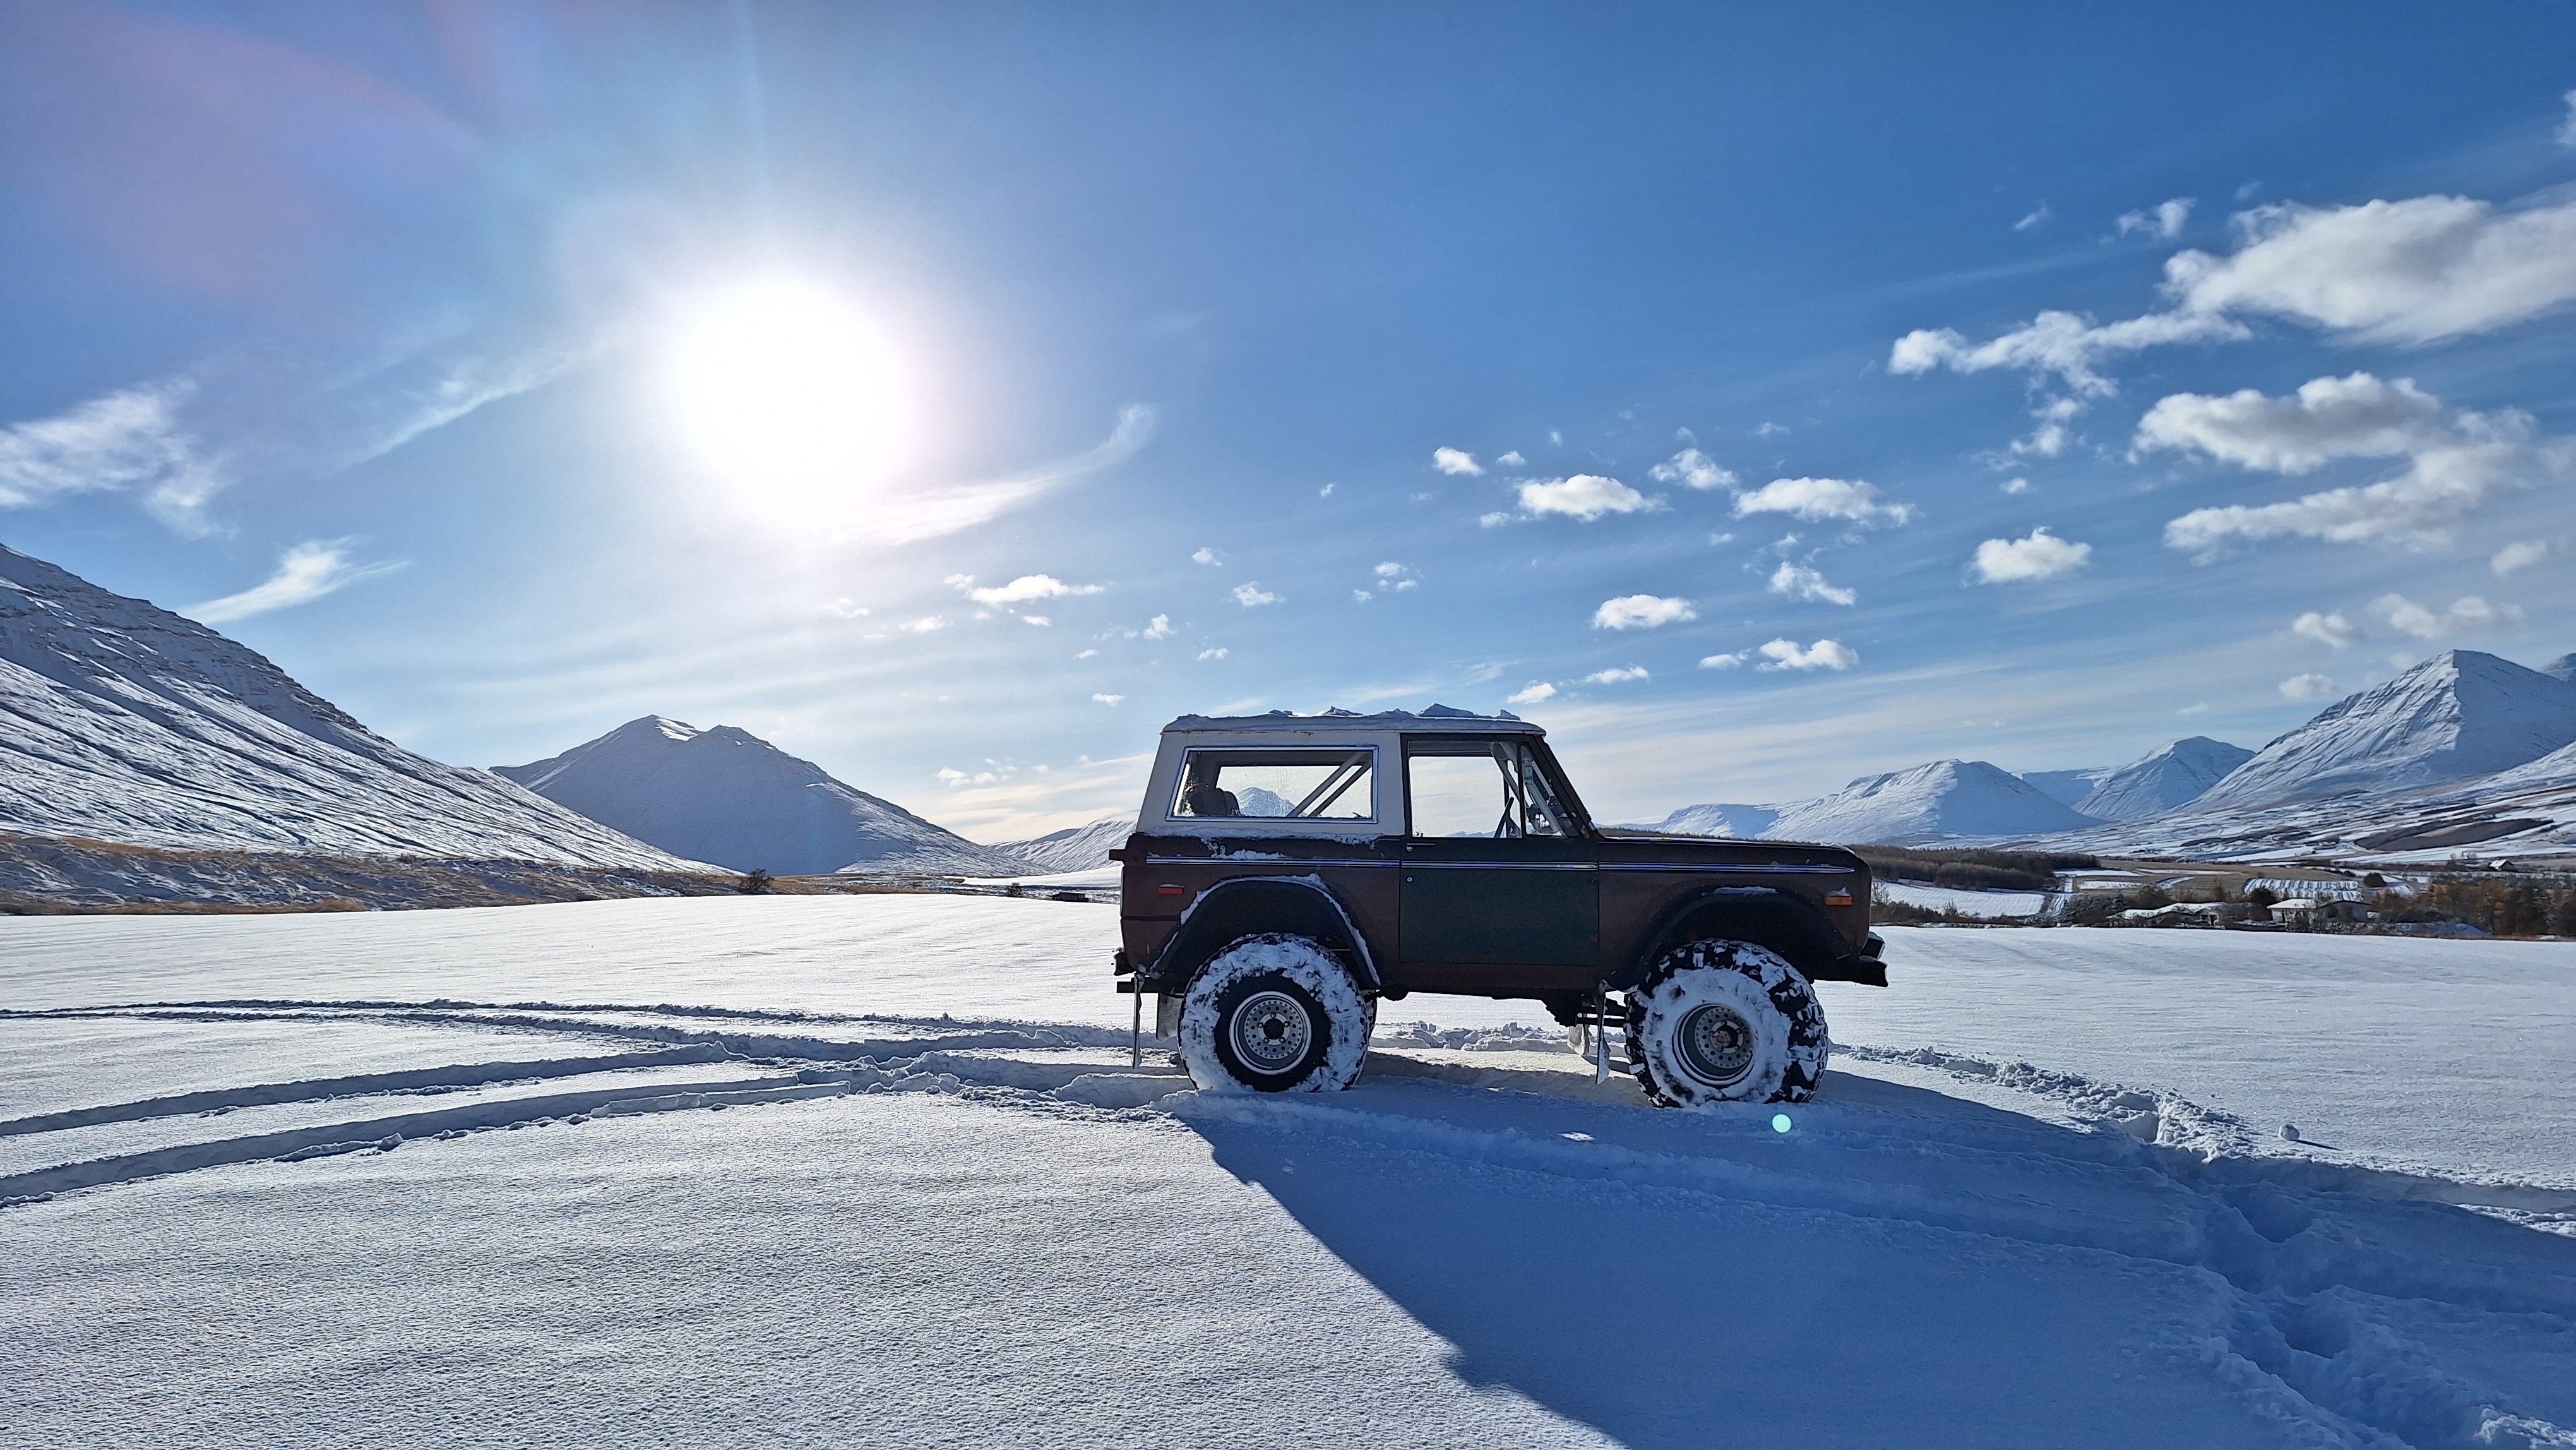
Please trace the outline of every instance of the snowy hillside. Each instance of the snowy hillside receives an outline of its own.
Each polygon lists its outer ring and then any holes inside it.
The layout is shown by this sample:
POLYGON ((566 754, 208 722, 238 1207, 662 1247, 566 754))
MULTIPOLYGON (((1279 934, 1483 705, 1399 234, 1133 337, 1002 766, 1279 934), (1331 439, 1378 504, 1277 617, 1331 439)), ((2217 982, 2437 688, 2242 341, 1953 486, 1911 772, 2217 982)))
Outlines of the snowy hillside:
POLYGON ((1682 808, 1647 829, 1676 834, 1708 837, 1749 839, 1762 835, 1782 814, 1781 807, 1741 804, 1702 804, 1682 808))
POLYGON ((1769 839, 1898 844, 1940 837, 1991 837, 2024 836, 2076 829, 2095 824, 2027 782, 1984 761, 1941 760, 1902 771, 1858 779, 1831 795, 1790 808, 1762 834, 1769 839))
POLYGON ((1029 874, 1052 874, 1089 870, 1109 865, 1108 851, 1123 845, 1136 828, 1134 817, 1115 817, 995 847, 996 851, 1006 852, 1026 863, 1029 874))
POLYGON ((1023 869, 1008 853, 973 843, 888 802, 848 786, 817 767, 735 727, 700 728, 647 715, 553 758, 494 770, 573 811, 672 852, 740 871, 763 869, 775 875, 820 874, 855 868, 1002 875, 1023 869))
POLYGON ((158 847, 496 859, 640 869, 687 870, 691 864, 551 803, 489 773, 443 765, 394 745, 296 683, 269 660, 208 628, 145 602, 114 595, 49 564, 0 547, 0 755, 0 830, 158 847))
POLYGON ((2018 777, 2063 805, 2074 808, 2113 770, 2109 766, 2085 769, 2017 772, 2018 777))
POLYGON ((2571 652, 2546 663, 2538 668, 2538 672, 2559 680, 2576 683, 2576 652, 2571 652))
POLYGON ((2101 774, 2093 790, 2072 805, 2079 813, 2104 820, 2131 820, 2162 814, 2190 803, 2256 755, 2251 750, 2201 735, 2172 742, 2138 761, 2101 774))
POLYGON ((2576 741, 2576 686, 2484 652, 2451 649, 2417 665, 2391 681, 2342 700, 2297 729, 2275 740, 2195 802, 2195 813, 2218 807, 2238 808, 2423 787, 2511 769, 2576 741))

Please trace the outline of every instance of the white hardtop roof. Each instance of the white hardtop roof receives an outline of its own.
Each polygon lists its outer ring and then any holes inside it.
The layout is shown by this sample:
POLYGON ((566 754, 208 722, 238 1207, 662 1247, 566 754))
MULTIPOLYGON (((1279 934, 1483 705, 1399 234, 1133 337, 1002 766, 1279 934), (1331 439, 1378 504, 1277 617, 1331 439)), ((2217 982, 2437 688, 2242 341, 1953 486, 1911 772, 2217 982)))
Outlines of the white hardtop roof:
POLYGON ((1365 714, 1334 708, 1310 716, 1279 710, 1256 716, 1216 717, 1183 715, 1164 727, 1164 733, 1283 731, 1305 733, 1502 734, 1545 735, 1542 727, 1504 712, 1487 717, 1435 704, 1419 713, 1397 710, 1365 714))

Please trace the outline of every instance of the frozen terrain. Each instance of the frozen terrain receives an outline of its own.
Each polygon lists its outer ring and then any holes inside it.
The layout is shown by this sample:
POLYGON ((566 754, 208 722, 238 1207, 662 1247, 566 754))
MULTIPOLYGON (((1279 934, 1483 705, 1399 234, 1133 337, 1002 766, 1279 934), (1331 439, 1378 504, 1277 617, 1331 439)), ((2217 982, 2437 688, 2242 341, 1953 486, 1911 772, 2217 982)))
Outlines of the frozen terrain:
POLYGON ((2478 650, 2450 650, 2426 660, 2381 686, 2348 697, 2272 743, 2198 799, 2198 807, 2247 807, 2341 795, 2412 789, 2511 769, 2576 741, 2576 686, 2478 650))
POLYGON ((1326 1100, 1195 1094, 1158 1051, 1128 1067, 1124 1002, 1106 990, 1115 908, 1040 900, 895 896, 715 898, 342 916, 0 919, 0 1200, 0 1335, 14 1362, 0 1438, 13 1444, 1604 1445, 2567 1445, 2576 1422, 2576 1234, 2569 1083, 2576 1080, 2576 946, 2092 931, 1890 931, 1891 989, 1823 986, 1842 1050, 1822 1093, 1776 1133, 1767 1107, 1695 1116, 1642 1109, 1625 1081, 1599 1084, 1525 1005, 1418 996, 1389 1006, 1362 1086, 1326 1100))
POLYGON ((2130 765, 2101 773, 2090 791, 2071 805, 2081 814, 2104 820, 2129 820, 2159 815, 2187 805, 2255 756, 2254 751, 2201 735, 2175 740, 2130 765))
POLYGON ((1108 852, 1123 845, 1136 830, 1137 820, 1133 815, 1108 818, 1078 827, 1067 828, 1026 840, 1007 843, 994 849, 1010 853, 1038 873, 1049 874, 1094 871, 1110 866, 1108 852))
POLYGON ((0 831, 164 847, 499 859, 647 870, 688 870, 691 864, 564 809, 490 773, 448 766, 404 750, 299 685, 264 657, 208 628, 142 601, 116 596, 45 562, 1 548, 0 552, 0 831))

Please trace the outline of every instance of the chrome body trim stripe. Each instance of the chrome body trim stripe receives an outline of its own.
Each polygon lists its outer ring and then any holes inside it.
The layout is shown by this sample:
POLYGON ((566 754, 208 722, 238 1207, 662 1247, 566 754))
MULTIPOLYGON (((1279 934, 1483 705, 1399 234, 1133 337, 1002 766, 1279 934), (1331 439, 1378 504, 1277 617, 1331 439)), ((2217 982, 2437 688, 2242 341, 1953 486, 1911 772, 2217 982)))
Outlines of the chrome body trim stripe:
POLYGON ((1604 863, 1598 868, 1604 871, 1711 874, 1821 874, 1852 875, 1852 868, 1825 864, 1806 863, 1712 864, 1604 863))

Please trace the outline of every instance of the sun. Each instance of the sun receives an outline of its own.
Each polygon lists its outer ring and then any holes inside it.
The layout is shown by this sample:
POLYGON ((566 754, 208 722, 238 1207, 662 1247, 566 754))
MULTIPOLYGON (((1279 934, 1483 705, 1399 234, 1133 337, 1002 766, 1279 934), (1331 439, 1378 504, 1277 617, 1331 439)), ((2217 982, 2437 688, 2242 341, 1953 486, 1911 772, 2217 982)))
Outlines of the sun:
POLYGON ((912 407, 901 362, 879 326, 848 297, 826 286, 798 279, 764 277, 710 292, 680 310, 668 336, 665 373, 666 400, 682 441, 695 463, 731 486, 744 504, 766 512, 805 513, 836 510, 872 490, 902 460, 910 442, 912 407))

